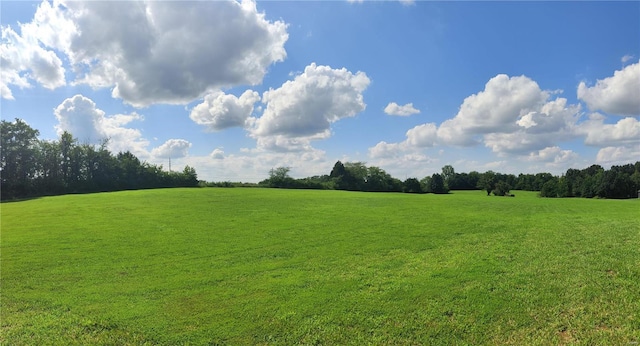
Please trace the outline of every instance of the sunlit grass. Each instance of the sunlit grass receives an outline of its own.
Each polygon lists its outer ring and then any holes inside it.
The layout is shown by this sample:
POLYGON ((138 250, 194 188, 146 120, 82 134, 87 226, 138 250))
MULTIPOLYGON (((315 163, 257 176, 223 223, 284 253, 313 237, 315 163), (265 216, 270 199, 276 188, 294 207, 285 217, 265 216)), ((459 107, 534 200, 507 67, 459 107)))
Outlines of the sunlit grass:
POLYGON ((335 344, 586 344, 627 344, 640 342, 640 223, 640 202, 633 200, 543 199, 526 192, 516 192, 517 198, 488 197, 482 192, 458 192, 447 195, 427 195, 262 189, 227 189, 208 188, 154 190, 50 197, 1 205, 1 345, 55 344, 335 344))

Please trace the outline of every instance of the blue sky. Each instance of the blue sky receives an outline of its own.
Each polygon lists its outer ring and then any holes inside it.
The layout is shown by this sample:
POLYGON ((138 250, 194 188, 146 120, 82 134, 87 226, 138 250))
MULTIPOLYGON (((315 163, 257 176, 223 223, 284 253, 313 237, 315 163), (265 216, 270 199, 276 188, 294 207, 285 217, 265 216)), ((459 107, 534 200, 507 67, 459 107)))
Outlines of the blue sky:
POLYGON ((607 166, 640 160, 640 2, 423 2, 417 1, 243 2, 23 2, 1 1, 2 40, 1 119, 23 118, 46 139, 54 139, 65 129, 84 143, 97 143, 108 137, 111 151, 129 150, 145 161, 178 169, 188 164, 195 167, 202 180, 258 181, 267 177, 270 167, 289 166, 294 177, 328 174, 336 160, 362 161, 382 168, 397 178, 424 177, 451 163, 458 172, 493 170, 508 173, 564 172, 568 168, 583 168, 595 163, 607 166))

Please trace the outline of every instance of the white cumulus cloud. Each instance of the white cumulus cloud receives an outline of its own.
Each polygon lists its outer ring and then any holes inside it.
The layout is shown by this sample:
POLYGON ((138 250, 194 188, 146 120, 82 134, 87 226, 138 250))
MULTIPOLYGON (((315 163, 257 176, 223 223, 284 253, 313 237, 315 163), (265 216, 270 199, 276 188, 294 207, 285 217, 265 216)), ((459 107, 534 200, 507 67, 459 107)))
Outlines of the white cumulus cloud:
POLYGON ((203 102, 195 106, 190 113, 190 118, 198 124, 204 126, 211 131, 216 131, 232 127, 243 127, 246 121, 251 115, 254 109, 254 104, 261 99, 258 93, 251 90, 247 90, 239 97, 219 91, 213 92, 206 95, 203 102))
POLYGON ((640 156, 640 145, 636 145, 634 146, 615 146, 605 147, 599 150, 596 156, 596 163, 601 164, 625 164, 637 161, 640 156))
POLYGON ((640 121, 635 118, 629 117, 624 118, 613 124, 604 124, 604 117, 593 116, 592 119, 580 125, 580 130, 586 135, 585 144, 600 147, 621 145, 640 144, 640 121))
POLYGON ((483 143, 498 155, 511 154, 523 154, 555 145, 560 139, 565 140, 574 137, 573 128, 579 117, 580 105, 567 105, 567 99, 558 97, 550 99, 555 92, 540 89, 536 82, 525 76, 509 77, 505 75, 497 75, 488 81, 484 90, 465 99, 455 117, 442 123, 438 129, 438 138, 441 143, 462 146, 469 146, 483 143))
POLYGON ((224 150, 220 148, 216 148, 210 153, 210 157, 217 160, 221 160, 225 158, 224 151, 224 150))
POLYGON ((437 142, 437 128, 435 124, 431 123, 427 123, 420 125, 416 126, 406 132, 406 140, 409 145, 422 148, 435 146, 437 142))
POLYGON ((405 142, 395 143, 388 143, 385 141, 381 141, 374 146, 368 149, 369 155, 372 158, 378 159, 385 158, 393 158, 400 157, 408 149, 405 142))
MULTIPOLYGON (((499 156, 510 156, 524 158, 528 161, 541 161, 558 148, 558 142, 570 140, 581 134, 576 129, 581 113, 580 105, 567 104, 566 98, 552 97, 561 91, 542 90, 536 82, 525 76, 510 77, 506 75, 497 75, 486 83, 484 90, 470 96, 463 101, 458 112, 453 118, 446 120, 438 126, 433 123, 425 123, 408 130, 404 141, 397 143, 380 142, 369 149, 369 156, 377 159, 403 157, 407 155, 422 155, 422 150, 440 145, 469 146, 483 144, 499 156)), ((566 162, 576 157, 572 151, 554 152, 559 161, 554 163, 566 162)))
POLYGON ((411 161, 416 162, 422 162, 428 158, 419 152, 422 149, 432 147, 436 145, 437 141, 437 126, 433 123, 421 124, 410 129, 406 132, 406 140, 396 143, 388 143, 385 141, 378 142, 374 147, 369 148, 368 152, 370 157, 376 159, 382 159, 399 158, 405 162, 411 161))
POLYGON ((69 132, 82 143, 101 144, 106 138, 108 149, 114 152, 129 151, 143 159, 149 154, 146 148, 150 142, 143 138, 140 130, 123 126, 135 121, 143 120, 142 116, 136 113, 106 116, 104 111, 98 108, 93 100, 79 94, 65 100, 55 108, 54 113, 58 123, 55 127, 59 135, 65 131, 69 132))
MULTIPOLYGON (((9 27, 1 27, 0 56, 0 90, 2 98, 9 99, 14 99, 10 86, 16 86, 20 88, 32 87, 31 81, 35 81, 44 87, 50 89, 54 89, 66 84, 65 77, 65 70, 59 57, 51 50, 44 48, 36 38, 30 35, 20 35, 9 27)), ((21 29, 25 26, 21 24, 21 29)))
POLYGON ((637 63, 626 66, 621 70, 615 71, 613 76, 597 81, 594 86, 588 87, 584 81, 580 83, 577 90, 577 95, 580 100, 584 101, 591 110, 600 110, 611 114, 627 116, 640 116, 640 62, 637 63))
POLYGON ((562 164, 568 162, 577 158, 579 156, 571 150, 564 150, 557 146, 552 146, 530 153, 527 158, 530 161, 539 161, 556 164, 562 164))
POLYGON ((464 100, 456 116, 442 123, 437 134, 444 143, 456 145, 468 145, 477 144, 476 135, 499 132, 504 133, 511 133, 518 128, 517 121, 523 116, 540 108, 549 96, 549 92, 541 90, 536 82, 525 76, 511 77, 501 74, 494 77, 487 82, 483 91, 468 97, 464 100))
POLYGON ((401 106, 394 102, 391 102, 385 107, 384 112, 389 115, 404 116, 408 116, 420 113, 420 110, 416 109, 413 105, 413 103, 409 103, 401 106))
POLYGON ((182 139, 170 139, 161 145, 155 148, 151 151, 151 155, 157 158, 179 158, 188 156, 188 150, 191 146, 191 143, 186 140, 182 139))
POLYGON ((159 103, 184 104, 204 96, 208 92, 228 87, 260 84, 270 64, 284 60, 286 56, 284 45, 288 39, 287 24, 282 21, 268 21, 264 14, 257 11, 255 2, 251 0, 240 1, 210 1, 176 2, 169 1, 59 2, 41 5, 40 16, 35 18, 30 32, 43 42, 66 54, 77 75, 75 82, 87 84, 94 88, 112 88, 112 96, 138 107, 159 103))
POLYGON ((310 152, 316 150, 312 147, 310 138, 292 138, 280 135, 274 136, 257 137, 257 147, 256 151, 267 151, 284 153, 289 152, 310 152))
POLYGON ((292 80, 285 82, 280 88, 267 90, 263 95, 262 100, 266 107, 261 117, 249 119, 252 124, 250 129, 251 135, 265 145, 286 146, 291 145, 295 147, 306 146, 305 140, 326 138, 330 136, 330 128, 331 124, 343 118, 354 116, 366 108, 362 92, 368 87, 370 80, 364 72, 353 73, 344 68, 340 69, 334 69, 328 66, 319 66, 313 63, 305 68, 304 72, 298 75, 292 80))

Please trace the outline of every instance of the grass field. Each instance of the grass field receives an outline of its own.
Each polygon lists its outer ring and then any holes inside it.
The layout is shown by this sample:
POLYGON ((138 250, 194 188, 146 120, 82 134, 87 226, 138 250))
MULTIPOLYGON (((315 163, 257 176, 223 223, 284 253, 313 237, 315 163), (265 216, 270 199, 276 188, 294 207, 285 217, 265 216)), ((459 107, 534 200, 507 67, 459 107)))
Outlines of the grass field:
POLYGON ((1 204, 1 276, 0 345, 103 345, 300 344, 345 345, 535 344, 632 345, 640 343, 640 200, 541 199, 533 193, 517 192, 515 198, 488 197, 482 192, 457 192, 447 195, 427 195, 262 189, 229 189, 207 188, 151 190, 51 197, 1 204))

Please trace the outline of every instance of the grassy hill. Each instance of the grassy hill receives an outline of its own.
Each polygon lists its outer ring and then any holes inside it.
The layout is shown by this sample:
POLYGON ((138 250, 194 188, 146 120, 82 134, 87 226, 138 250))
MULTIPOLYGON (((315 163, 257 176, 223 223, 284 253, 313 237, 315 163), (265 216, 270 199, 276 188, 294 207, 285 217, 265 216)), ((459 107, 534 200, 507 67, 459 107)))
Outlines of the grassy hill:
POLYGON ((51 197, 1 204, 1 280, 0 341, 1 345, 94 344, 175 344, 322 344, 326 345, 399 344, 585 344, 632 344, 640 342, 640 200, 538 199, 534 193, 516 192, 516 198, 487 197, 483 191, 456 192, 448 195, 425 195, 265 189, 227 189, 207 188, 150 190, 51 197))

